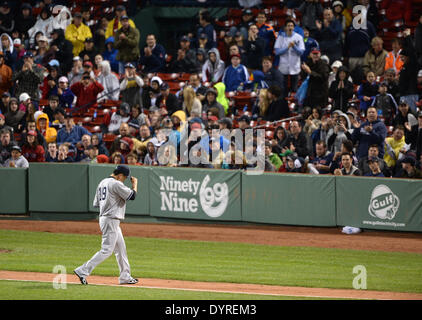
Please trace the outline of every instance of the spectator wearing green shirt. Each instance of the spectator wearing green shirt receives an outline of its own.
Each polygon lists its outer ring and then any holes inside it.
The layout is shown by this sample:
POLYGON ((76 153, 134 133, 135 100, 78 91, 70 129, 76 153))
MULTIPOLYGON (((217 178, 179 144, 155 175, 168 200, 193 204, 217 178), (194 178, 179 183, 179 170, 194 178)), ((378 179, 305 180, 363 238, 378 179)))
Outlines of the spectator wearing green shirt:
POLYGON ((265 147, 265 155, 267 159, 271 162, 275 169, 275 171, 278 171, 279 169, 283 164, 283 163, 279 156, 276 154, 272 152, 272 147, 270 142, 266 142, 265 147))

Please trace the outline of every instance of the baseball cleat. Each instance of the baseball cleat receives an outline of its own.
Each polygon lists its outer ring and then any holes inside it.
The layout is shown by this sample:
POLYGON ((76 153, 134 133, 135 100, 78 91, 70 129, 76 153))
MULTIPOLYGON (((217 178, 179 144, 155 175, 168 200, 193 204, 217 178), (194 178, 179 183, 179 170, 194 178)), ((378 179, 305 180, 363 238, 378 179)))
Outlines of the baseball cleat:
POLYGON ((81 276, 74 270, 73 272, 79 279, 81 283, 81 284, 85 285, 89 284, 88 283, 85 277, 81 276))
POLYGON ((136 284, 140 281, 138 279, 132 278, 129 280, 124 282, 120 282, 120 284, 136 284))

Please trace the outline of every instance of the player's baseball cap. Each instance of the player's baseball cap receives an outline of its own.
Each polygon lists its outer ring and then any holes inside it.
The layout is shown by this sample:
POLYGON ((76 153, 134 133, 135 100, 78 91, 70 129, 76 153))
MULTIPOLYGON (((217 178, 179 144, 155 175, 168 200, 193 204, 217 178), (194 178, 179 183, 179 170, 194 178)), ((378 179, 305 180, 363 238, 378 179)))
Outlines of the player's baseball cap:
POLYGON ((118 165, 113 172, 115 175, 122 174, 127 177, 131 176, 130 175, 130 170, 128 166, 124 165, 118 165))

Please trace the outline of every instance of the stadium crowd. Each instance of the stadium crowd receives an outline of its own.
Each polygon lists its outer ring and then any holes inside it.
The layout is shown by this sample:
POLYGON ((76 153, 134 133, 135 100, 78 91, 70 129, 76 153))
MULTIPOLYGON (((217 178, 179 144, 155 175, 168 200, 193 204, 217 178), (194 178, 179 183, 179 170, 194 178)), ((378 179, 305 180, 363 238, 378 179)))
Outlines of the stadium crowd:
POLYGON ((28 167, 30 162, 80 162, 159 166, 181 166, 226 169, 244 169, 257 165, 246 160, 245 153, 265 154, 265 171, 386 177, 422 178, 421 164, 422 140, 422 15, 412 20, 412 1, 348 1, 288 0, 268 7, 263 1, 255 1, 255 7, 231 8, 228 13, 240 12, 237 23, 230 23, 231 15, 215 19, 206 8, 199 11, 197 28, 179 38, 177 49, 173 53, 153 34, 147 34, 145 46, 139 42, 143 28, 129 17, 125 5, 116 5, 111 16, 105 15, 93 21, 90 6, 74 9, 72 1, 43 0, 18 3, 2 1, 0 5, 0 162, 2 167, 28 167), (390 39, 388 51, 385 41, 388 30, 382 28, 388 21, 391 26, 402 28, 390 39), (225 129, 241 135, 241 140, 220 133, 225 129), (258 129, 265 130, 265 144, 258 143, 258 129), (182 155, 181 141, 187 142, 187 153, 182 155), (185 154, 194 155, 181 164, 185 154), (277 12, 282 18, 274 21, 277 12), (352 10, 359 4, 360 11, 352 10))

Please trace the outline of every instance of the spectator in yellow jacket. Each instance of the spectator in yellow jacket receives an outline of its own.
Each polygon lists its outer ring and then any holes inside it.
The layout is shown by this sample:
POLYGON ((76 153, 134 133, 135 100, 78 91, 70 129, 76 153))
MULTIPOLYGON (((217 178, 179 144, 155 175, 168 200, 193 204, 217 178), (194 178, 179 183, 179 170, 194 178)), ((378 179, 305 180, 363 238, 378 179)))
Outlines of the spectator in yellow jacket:
POLYGON ((47 144, 51 142, 56 142, 57 132, 55 128, 49 126, 49 119, 47 114, 45 113, 41 113, 43 114, 40 114, 36 121, 37 128, 45 138, 47 144))
POLYGON ((404 157, 406 152, 405 133, 405 128, 401 125, 397 125, 393 132, 393 136, 385 138, 385 147, 384 160, 389 168, 393 170, 396 165, 397 161, 404 157))
POLYGON ((84 43, 87 38, 93 38, 91 31, 89 27, 82 23, 82 16, 80 12, 76 12, 73 18, 73 22, 66 28, 65 34, 65 38, 70 41, 73 45, 73 55, 78 56, 81 51, 84 50, 84 43))
MULTIPOLYGON (((122 26, 120 20, 122 16, 127 16, 126 8, 122 5, 120 5, 116 7, 116 17, 113 19, 108 23, 105 35, 105 39, 107 39, 110 37, 114 37, 117 30, 121 28, 122 26)), ((133 28, 135 28, 135 24, 132 19, 129 19, 129 25, 133 28)))

